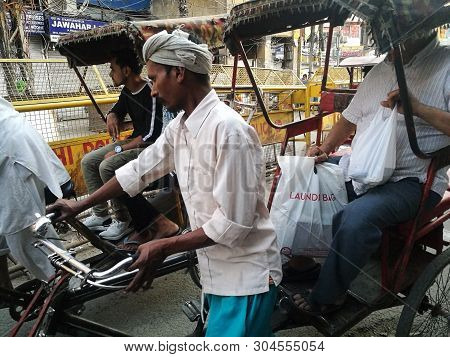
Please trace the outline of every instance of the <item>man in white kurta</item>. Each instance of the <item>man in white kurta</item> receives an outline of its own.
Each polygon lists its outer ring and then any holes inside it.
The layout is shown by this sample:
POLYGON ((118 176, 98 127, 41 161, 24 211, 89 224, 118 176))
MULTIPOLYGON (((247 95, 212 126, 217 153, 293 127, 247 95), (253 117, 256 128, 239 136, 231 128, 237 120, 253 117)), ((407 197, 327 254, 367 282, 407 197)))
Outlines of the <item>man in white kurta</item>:
POLYGON ((184 117, 184 113, 180 113, 168 126, 161 138, 154 143, 154 150, 147 150, 136 160, 116 171, 116 176, 124 191, 133 196, 145 188, 147 184, 176 169, 178 179, 190 220, 192 231, 202 227, 207 236, 218 244, 197 250, 204 292, 220 295, 247 295, 267 292, 269 276, 279 281, 279 253, 275 243, 276 238, 264 200, 265 164, 263 160, 262 149, 255 130, 250 126, 233 110, 220 101, 212 89, 188 118, 184 117))
MULTIPOLYGON (((42 137, 7 101, 0 97, 0 125, 2 136, 0 143, 0 190, 2 197, 0 201, 0 283, 3 287, 10 285, 7 273, 6 257, 9 252, 36 277, 42 280, 46 280, 54 274, 54 269, 45 255, 33 246, 33 235, 29 227, 37 221, 34 213, 45 214, 45 205, 44 190, 46 186, 57 198, 62 196, 60 186, 70 180, 69 175, 60 161, 42 137)), ((52 236, 56 236, 56 232, 51 232, 52 236)))
POLYGON ((182 194, 189 216, 192 232, 179 236, 148 242, 138 248, 139 257, 129 269, 140 268, 139 272, 127 290, 132 291, 151 286, 155 266, 170 254, 193 249, 197 249, 202 286, 210 307, 207 336, 266 336, 271 334, 270 319, 276 300, 276 287, 281 281, 281 261, 274 231, 264 200, 265 166, 262 149, 255 130, 245 122, 240 115, 220 101, 214 90, 210 87, 209 76, 212 65, 212 57, 208 50, 187 40, 182 34, 168 34, 164 31, 151 37, 146 43, 143 50, 149 77, 153 82, 152 95, 158 97, 170 111, 181 111, 152 146, 147 148, 134 160, 116 171, 116 176, 86 200, 77 202, 60 201, 51 209, 60 209, 64 217, 87 208, 99 201, 124 191, 131 196, 138 194, 150 183, 176 169, 182 194))

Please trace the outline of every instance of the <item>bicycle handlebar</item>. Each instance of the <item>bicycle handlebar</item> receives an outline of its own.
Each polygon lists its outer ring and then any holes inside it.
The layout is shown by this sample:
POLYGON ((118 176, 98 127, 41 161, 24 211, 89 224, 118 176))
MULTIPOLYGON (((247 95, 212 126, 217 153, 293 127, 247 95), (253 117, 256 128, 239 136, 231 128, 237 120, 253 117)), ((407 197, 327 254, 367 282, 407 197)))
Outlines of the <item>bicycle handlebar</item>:
POLYGON ((55 213, 51 213, 43 217, 36 213, 37 220, 32 229, 37 240, 34 245, 46 254, 52 265, 68 272, 77 278, 90 285, 104 289, 117 290, 125 288, 127 286, 107 285, 104 284, 110 282, 123 278, 129 277, 137 273, 138 269, 131 271, 119 272, 131 265, 135 258, 131 256, 120 261, 112 267, 103 271, 97 271, 91 268, 79 261, 69 252, 60 248, 54 244, 45 237, 47 233, 49 225, 52 224, 52 218, 56 217, 55 213))
MULTIPOLYGON (((60 248, 50 241, 51 238, 46 238, 48 228, 52 223, 51 219, 57 216, 50 214, 46 216, 41 216, 36 214, 37 220, 32 229, 36 239, 35 246, 45 253, 52 264, 57 268, 62 269, 81 280, 82 284, 79 288, 73 290, 77 291, 82 288, 87 292, 91 290, 83 288, 89 287, 113 290, 124 289, 128 285, 113 285, 116 284, 128 284, 139 269, 131 271, 124 270, 130 266, 136 258, 135 256, 129 256, 115 264, 114 266, 103 271, 93 269, 76 259, 70 252, 60 248)), ((155 271, 155 277, 162 276, 181 269, 192 267, 197 261, 195 253, 191 252, 185 252, 169 256, 155 271)))

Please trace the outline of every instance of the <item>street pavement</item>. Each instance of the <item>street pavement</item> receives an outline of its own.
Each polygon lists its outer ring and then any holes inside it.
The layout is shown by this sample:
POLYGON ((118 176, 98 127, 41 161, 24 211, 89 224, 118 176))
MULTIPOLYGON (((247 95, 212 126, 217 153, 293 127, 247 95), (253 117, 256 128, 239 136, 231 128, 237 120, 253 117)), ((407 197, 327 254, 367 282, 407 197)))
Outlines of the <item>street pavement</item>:
MULTIPOLYGON (((145 292, 140 292, 136 294, 126 294, 122 292, 115 292, 85 304, 86 309, 81 316, 94 321, 120 330, 128 334, 136 336, 185 336, 191 333, 195 327, 195 323, 191 323, 183 313, 181 307, 184 302, 188 300, 200 301, 200 289, 194 285, 189 275, 183 271, 179 271, 155 280, 152 288, 145 292)), ((401 310, 401 306, 373 313, 345 334, 349 336, 394 336, 396 326, 401 310)), ((276 336, 322 336, 315 328, 307 326, 300 328, 279 332, 276 336)), ((0 336, 4 336, 15 322, 10 318, 7 309, 1 309, 0 314, 0 336)), ((446 222, 445 229, 446 240, 450 240, 450 222, 446 222)), ((24 277, 14 280, 15 285, 24 280, 24 277)))

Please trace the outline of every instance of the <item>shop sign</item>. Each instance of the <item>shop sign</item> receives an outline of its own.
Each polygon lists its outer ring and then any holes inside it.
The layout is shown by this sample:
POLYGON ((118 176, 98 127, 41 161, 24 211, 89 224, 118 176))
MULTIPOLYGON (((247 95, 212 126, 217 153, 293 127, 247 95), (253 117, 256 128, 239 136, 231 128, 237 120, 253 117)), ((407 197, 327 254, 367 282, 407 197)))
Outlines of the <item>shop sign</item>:
MULTIPOLYGON (((29 35, 41 34, 45 34, 45 20, 44 13, 40 11, 29 10, 25 10, 21 15, 25 33, 29 35)), ((11 29, 11 17, 8 11, 6 14, 7 24, 10 31, 11 29)))
POLYGON ((107 23, 100 21, 85 19, 78 19, 65 17, 53 16, 48 17, 48 30, 50 37, 51 41, 56 42, 61 35, 65 35, 72 32, 84 31, 103 26, 107 23))
POLYGON ((26 33, 31 34, 44 34, 45 32, 45 28, 44 13, 39 11, 29 10, 25 10, 22 16, 24 17, 24 29, 26 33))

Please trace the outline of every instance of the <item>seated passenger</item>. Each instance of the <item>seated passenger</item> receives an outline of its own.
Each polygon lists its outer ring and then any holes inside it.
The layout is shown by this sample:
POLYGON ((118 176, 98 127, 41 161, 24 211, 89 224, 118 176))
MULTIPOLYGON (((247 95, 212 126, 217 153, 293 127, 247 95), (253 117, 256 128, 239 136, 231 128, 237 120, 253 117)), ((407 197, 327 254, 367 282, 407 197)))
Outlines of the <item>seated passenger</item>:
MULTIPOLYGON (((119 140, 86 154, 81 161, 82 170, 89 195, 94 192, 115 175, 115 171, 130 161, 136 159, 140 152, 150 145, 160 136, 162 128, 162 112, 163 108, 160 102, 151 97, 151 83, 140 76, 142 67, 133 52, 118 52, 109 65, 111 69, 110 75, 115 86, 124 86, 118 101, 107 115, 107 130, 113 139, 117 139, 120 132, 119 127, 128 113, 132 121, 134 130, 131 136, 124 140, 119 140)), ((125 197, 110 200, 114 216, 112 223, 107 229, 106 224, 110 219, 107 202, 93 206, 93 215, 87 218, 83 223, 92 230, 102 231, 99 236, 108 240, 116 241, 132 231, 131 222, 133 218, 136 231, 135 237, 129 242, 136 242, 140 234, 153 222, 152 229, 156 238, 176 233, 179 229, 177 225, 163 216, 145 200, 141 194, 133 198, 125 197)))
MULTIPOLYGON (((426 178, 430 160, 418 159, 410 148, 402 106, 398 102, 397 143, 396 168, 391 178, 386 184, 375 187, 358 196, 352 191, 352 185, 348 185, 349 197, 355 198, 340 212, 335 215, 333 221, 333 240, 329 255, 324 264, 317 282, 309 296, 294 295, 294 301, 301 312, 316 315, 325 313, 337 308, 343 304, 347 290, 369 258, 380 246, 383 229, 413 219, 418 212, 423 184, 426 178)), ((424 152, 431 153, 450 144, 450 80, 449 76, 450 56, 450 48, 439 45, 436 33, 405 41, 403 59, 408 88, 413 96, 412 103, 417 137, 419 146, 424 152)), ((380 104, 386 107, 384 115, 389 116, 394 103, 398 101, 397 81, 391 52, 384 61, 373 68, 360 86, 352 102, 344 112, 341 120, 334 126, 322 145, 310 148, 307 155, 316 157, 316 162, 321 162, 356 130, 356 136, 365 130, 379 108, 380 104)), ((439 202, 448 185, 447 167, 438 171, 429 197, 425 204, 425 210, 430 210, 439 202)))
MULTIPOLYGON (((2 132, 2 139, 0 143, 0 190, 1 194, 0 207, 0 286, 8 288, 12 287, 8 272, 7 261, 7 256, 9 252, 33 275, 40 280, 47 280, 56 272, 45 255, 32 245, 34 238, 30 227, 38 220, 34 213, 45 214, 45 196, 44 191, 46 187, 56 196, 61 198, 62 194, 60 186, 68 182, 71 178, 60 161, 38 132, 7 101, 0 97, 0 125, 2 132)), ((50 237, 57 237, 56 231, 51 226, 48 233, 50 237)))

